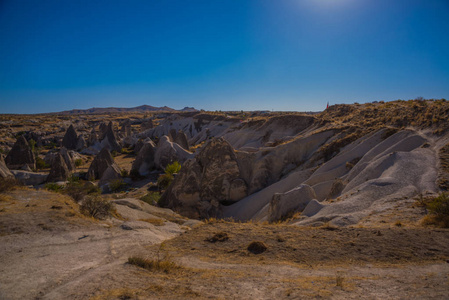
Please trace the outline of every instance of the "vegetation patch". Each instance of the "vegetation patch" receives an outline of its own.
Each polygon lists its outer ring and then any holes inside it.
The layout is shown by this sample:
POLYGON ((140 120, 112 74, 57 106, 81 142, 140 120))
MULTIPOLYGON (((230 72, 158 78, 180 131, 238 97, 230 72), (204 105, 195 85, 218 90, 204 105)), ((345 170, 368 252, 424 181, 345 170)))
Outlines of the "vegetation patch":
POLYGON ((425 204, 429 212, 429 215, 425 217, 423 221, 424 225, 433 225, 438 227, 449 228, 449 195, 446 193, 441 193, 440 195, 432 199, 425 204))
POLYGON ((183 268, 174 262, 168 257, 167 256, 161 259, 159 258, 156 259, 146 258, 139 256, 133 256, 128 258, 128 264, 134 265, 148 270, 153 271, 169 273, 176 270, 183 268))
POLYGON ((17 187, 21 185, 19 181, 14 178, 10 178, 0 178, 0 193, 9 191, 13 190, 17 187))
POLYGON ((80 207, 80 212, 85 215, 93 217, 97 219, 104 219, 113 214, 113 205, 109 200, 104 199, 97 195, 85 197, 80 207))
POLYGON ((56 183, 50 182, 51 183, 46 183, 45 185, 45 189, 49 190, 50 191, 57 192, 61 192, 64 188, 64 186, 62 185, 60 185, 56 183))
POLYGON ((219 232, 208 238, 205 240, 212 243, 221 242, 227 241, 229 238, 228 234, 225 232, 219 232))
POLYGON ((158 203, 161 197, 161 193, 159 192, 150 192, 140 198, 139 199, 151 205, 154 205, 158 203))
POLYGON ((260 254, 266 251, 267 249, 267 247, 263 242, 259 241, 254 241, 250 243, 247 248, 248 251, 254 254, 260 254))

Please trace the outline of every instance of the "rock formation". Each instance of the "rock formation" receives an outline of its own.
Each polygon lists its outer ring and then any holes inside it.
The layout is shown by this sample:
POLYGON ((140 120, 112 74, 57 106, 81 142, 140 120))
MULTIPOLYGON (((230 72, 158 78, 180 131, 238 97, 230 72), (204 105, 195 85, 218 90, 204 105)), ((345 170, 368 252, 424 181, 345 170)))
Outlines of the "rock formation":
POLYGON ((144 130, 152 129, 154 126, 153 120, 151 119, 147 119, 143 121, 140 126, 141 131, 146 131, 144 130))
POLYGON ((269 221, 277 221, 288 216, 296 211, 302 211, 308 204, 311 200, 317 198, 314 189, 308 185, 303 184, 285 193, 278 193, 274 194, 272 200, 270 201, 269 216, 269 221))
POLYGON ((83 135, 80 135, 78 138, 76 148, 77 151, 80 151, 84 149, 85 147, 86 149, 86 142, 83 135))
POLYGON ((64 159, 60 153, 56 153, 58 154, 53 158, 53 160, 50 172, 48 176, 47 181, 49 182, 66 181, 70 174, 69 169, 68 169, 64 159))
POLYGON ((184 149, 176 143, 171 142, 168 136, 163 136, 159 140, 155 154, 154 162, 156 167, 160 169, 164 169, 167 165, 177 161, 181 163, 183 162, 192 156, 192 154, 184 149))
POLYGON ((121 134, 125 137, 131 136, 131 121, 128 119, 124 121, 121 126, 121 134))
POLYGON ((100 187, 104 186, 114 180, 121 179, 121 171, 118 165, 114 163, 113 163, 105 170, 100 179, 98 184, 100 187))
POLYGON ((117 137, 116 136, 113 129, 112 122, 109 122, 103 139, 101 142, 101 147, 106 148, 111 151, 115 151, 119 152, 121 151, 121 147, 117 141, 117 137))
POLYGON ((247 195, 247 184, 243 179, 237 162, 237 158, 232 147, 222 138, 210 140, 206 146, 202 149, 196 157, 185 162, 181 170, 167 190, 162 196, 159 203, 163 206, 178 209, 183 214, 190 217, 196 217, 205 218, 220 215, 220 211, 221 205, 228 205, 241 199, 247 195))
POLYGON ((141 175, 144 176, 148 175, 154 168, 155 164, 154 161, 156 145, 150 140, 150 141, 145 142, 138 154, 132 165, 132 171, 135 170, 141 175))
POLYGON ((99 131, 98 136, 99 140, 103 140, 106 134, 106 132, 108 127, 106 123, 102 122, 103 123, 100 123, 99 127, 99 131))
POLYGON ((176 143, 186 150, 189 150, 189 146, 187 137, 185 133, 181 130, 180 129, 177 133, 175 138, 174 141, 176 143))
POLYGON ((62 146, 70 150, 76 150, 78 141, 78 137, 73 125, 70 125, 65 134, 62 141, 62 146))
POLYGON ((95 130, 96 129, 92 129, 92 130, 89 136, 88 141, 88 146, 92 146, 98 143, 99 141, 98 136, 95 130))
POLYGON ((9 169, 13 170, 16 169, 22 169, 25 165, 31 169, 35 169, 35 157, 27 141, 24 136, 20 136, 6 157, 5 162, 9 169))
MULTIPOLYGON (((62 147, 59 152, 63 158, 66 165, 69 171, 74 171, 76 168, 75 164, 73 159, 69 153, 69 151, 64 147, 62 147)), ((52 165, 53 161, 51 164, 52 165)))
POLYGON ((6 165, 2 155, 0 155, 0 178, 13 178, 14 176, 11 172, 6 165))
POLYGON ((100 179, 103 175, 107 168, 113 164, 114 162, 113 158, 108 149, 104 148, 103 148, 96 157, 95 157, 90 166, 87 174, 87 178, 90 180, 100 179))

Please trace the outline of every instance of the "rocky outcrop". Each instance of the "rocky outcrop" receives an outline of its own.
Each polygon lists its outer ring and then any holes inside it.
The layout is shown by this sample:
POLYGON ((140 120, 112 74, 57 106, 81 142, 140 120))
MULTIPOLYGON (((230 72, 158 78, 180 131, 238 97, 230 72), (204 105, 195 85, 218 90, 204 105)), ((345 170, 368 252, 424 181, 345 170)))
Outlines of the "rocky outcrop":
POLYGON ((176 143, 186 150, 189 150, 189 146, 188 141, 186 134, 182 131, 181 130, 176 133, 176 135, 174 141, 176 143))
POLYGON ((125 137, 131 136, 131 121, 128 119, 124 121, 121 126, 121 134, 125 137))
POLYGON ((102 122, 103 123, 100 123, 99 127, 99 131, 98 136, 99 140, 103 140, 106 134, 106 133, 108 126, 106 123, 102 122))
POLYGON ((78 137, 73 125, 70 125, 65 134, 62 141, 62 146, 70 150, 76 150, 78 142, 78 137))
POLYGON ((162 196, 159 203, 163 206, 172 208, 187 216, 197 218, 205 218, 215 216, 219 216, 221 212, 221 205, 227 205, 238 201, 247 195, 247 184, 242 178, 236 156, 232 147, 222 138, 210 140, 204 148, 200 151, 196 157, 185 162, 181 170, 167 190, 162 196))
POLYGON ((121 151, 121 147, 119 143, 117 142, 117 138, 115 134, 113 129, 112 122, 109 122, 103 139, 101 142, 101 147, 106 148, 110 151, 115 151, 119 152, 121 151))
MULTIPOLYGON (((74 161, 71 155, 70 155, 68 150, 64 147, 62 147, 59 152, 63 158, 66 165, 69 171, 74 171, 76 168, 74 161)), ((52 163, 51 164, 52 166, 52 163)))
POLYGON ((91 180, 100 179, 103 175, 107 168, 113 164, 114 162, 113 158, 108 149, 104 148, 103 148, 94 159, 91 164, 88 171, 87 176, 87 178, 91 180))
POLYGON ((181 163, 192 157, 191 153, 187 151, 177 144, 170 141, 169 137, 164 136, 160 138, 158 143, 154 158, 155 166, 160 169, 164 169, 167 165, 177 161, 181 163))
POLYGON ((58 154, 53 158, 53 160, 50 172, 48 176, 47 181, 49 182, 66 181, 70 174, 69 169, 68 169, 64 159, 60 153, 56 153, 58 154))
POLYGON ((86 142, 83 135, 80 135, 78 138, 77 143, 76 150, 79 151, 84 150, 82 149, 86 148, 86 142))
POLYGON ((10 170, 21 169, 25 166, 31 169, 35 169, 35 157, 27 141, 24 136, 20 136, 8 154, 5 160, 6 164, 10 170))
POLYGON ((0 155, 0 178, 13 178, 14 176, 11 172, 6 165, 2 155, 0 155))
POLYGON ((154 169, 155 165, 154 161, 156 146, 151 140, 146 142, 145 142, 138 154, 132 165, 131 171, 136 171, 142 176, 146 176, 154 169))
POLYGON ((92 129, 92 131, 90 133, 88 140, 88 146, 92 146, 98 143, 99 141, 98 136, 95 130, 96 129, 92 129))
POLYGON ((42 184, 47 180, 48 174, 38 173, 26 171, 17 170, 13 170, 11 171, 16 179, 20 182, 25 185, 38 185, 42 184))
POLYGON ((114 180, 121 179, 121 171, 119 167, 116 163, 113 163, 105 170, 100 179, 98 184, 101 188, 102 187, 114 180))
POLYGON ((147 119, 143 121, 140 126, 142 132, 143 131, 148 130, 148 129, 152 129, 154 126, 154 124, 152 119, 147 119))
POLYGON ((274 194, 270 202, 269 215, 269 219, 271 222, 280 220, 292 214, 297 211, 302 211, 309 203, 313 199, 317 199, 314 189, 308 185, 302 183, 301 185, 285 193, 278 193, 274 194))

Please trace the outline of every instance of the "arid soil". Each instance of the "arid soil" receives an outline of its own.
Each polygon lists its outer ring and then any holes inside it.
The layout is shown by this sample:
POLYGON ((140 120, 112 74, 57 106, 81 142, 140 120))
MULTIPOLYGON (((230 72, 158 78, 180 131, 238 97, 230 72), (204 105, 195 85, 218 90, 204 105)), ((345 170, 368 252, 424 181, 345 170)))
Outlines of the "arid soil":
POLYGON ((0 299, 287 299, 308 298, 359 299, 406 299, 411 298, 444 299, 449 296, 449 230, 411 227, 402 228, 389 224, 376 228, 351 227, 337 228, 326 226, 315 228, 290 226, 283 224, 239 223, 211 220, 161 244, 163 238, 157 239, 155 233, 168 225, 155 226, 153 230, 122 230, 119 220, 97 221, 79 214, 74 203, 67 197, 56 193, 20 189, 1 195, 0 210, 0 262, 0 299), (131 256, 174 262, 175 266, 167 271, 148 270, 126 263, 131 256), (264 252, 256 255, 247 250, 249 243, 260 240, 268 249, 264 252), (213 242, 216 235, 223 237, 213 242))

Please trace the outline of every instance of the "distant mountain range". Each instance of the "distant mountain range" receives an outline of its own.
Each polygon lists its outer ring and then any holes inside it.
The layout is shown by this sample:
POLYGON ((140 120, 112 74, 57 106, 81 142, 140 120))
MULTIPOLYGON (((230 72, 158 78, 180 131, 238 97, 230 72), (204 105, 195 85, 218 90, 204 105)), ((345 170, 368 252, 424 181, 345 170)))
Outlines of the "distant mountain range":
POLYGON ((166 106, 162 107, 156 107, 148 105, 142 105, 137 107, 127 108, 108 107, 106 108, 96 108, 96 107, 88 109, 74 109, 68 111, 56 112, 56 114, 97 114, 110 113, 131 112, 174 112, 178 111, 185 112, 194 112, 199 111, 192 107, 185 107, 181 110, 177 110, 166 106))

